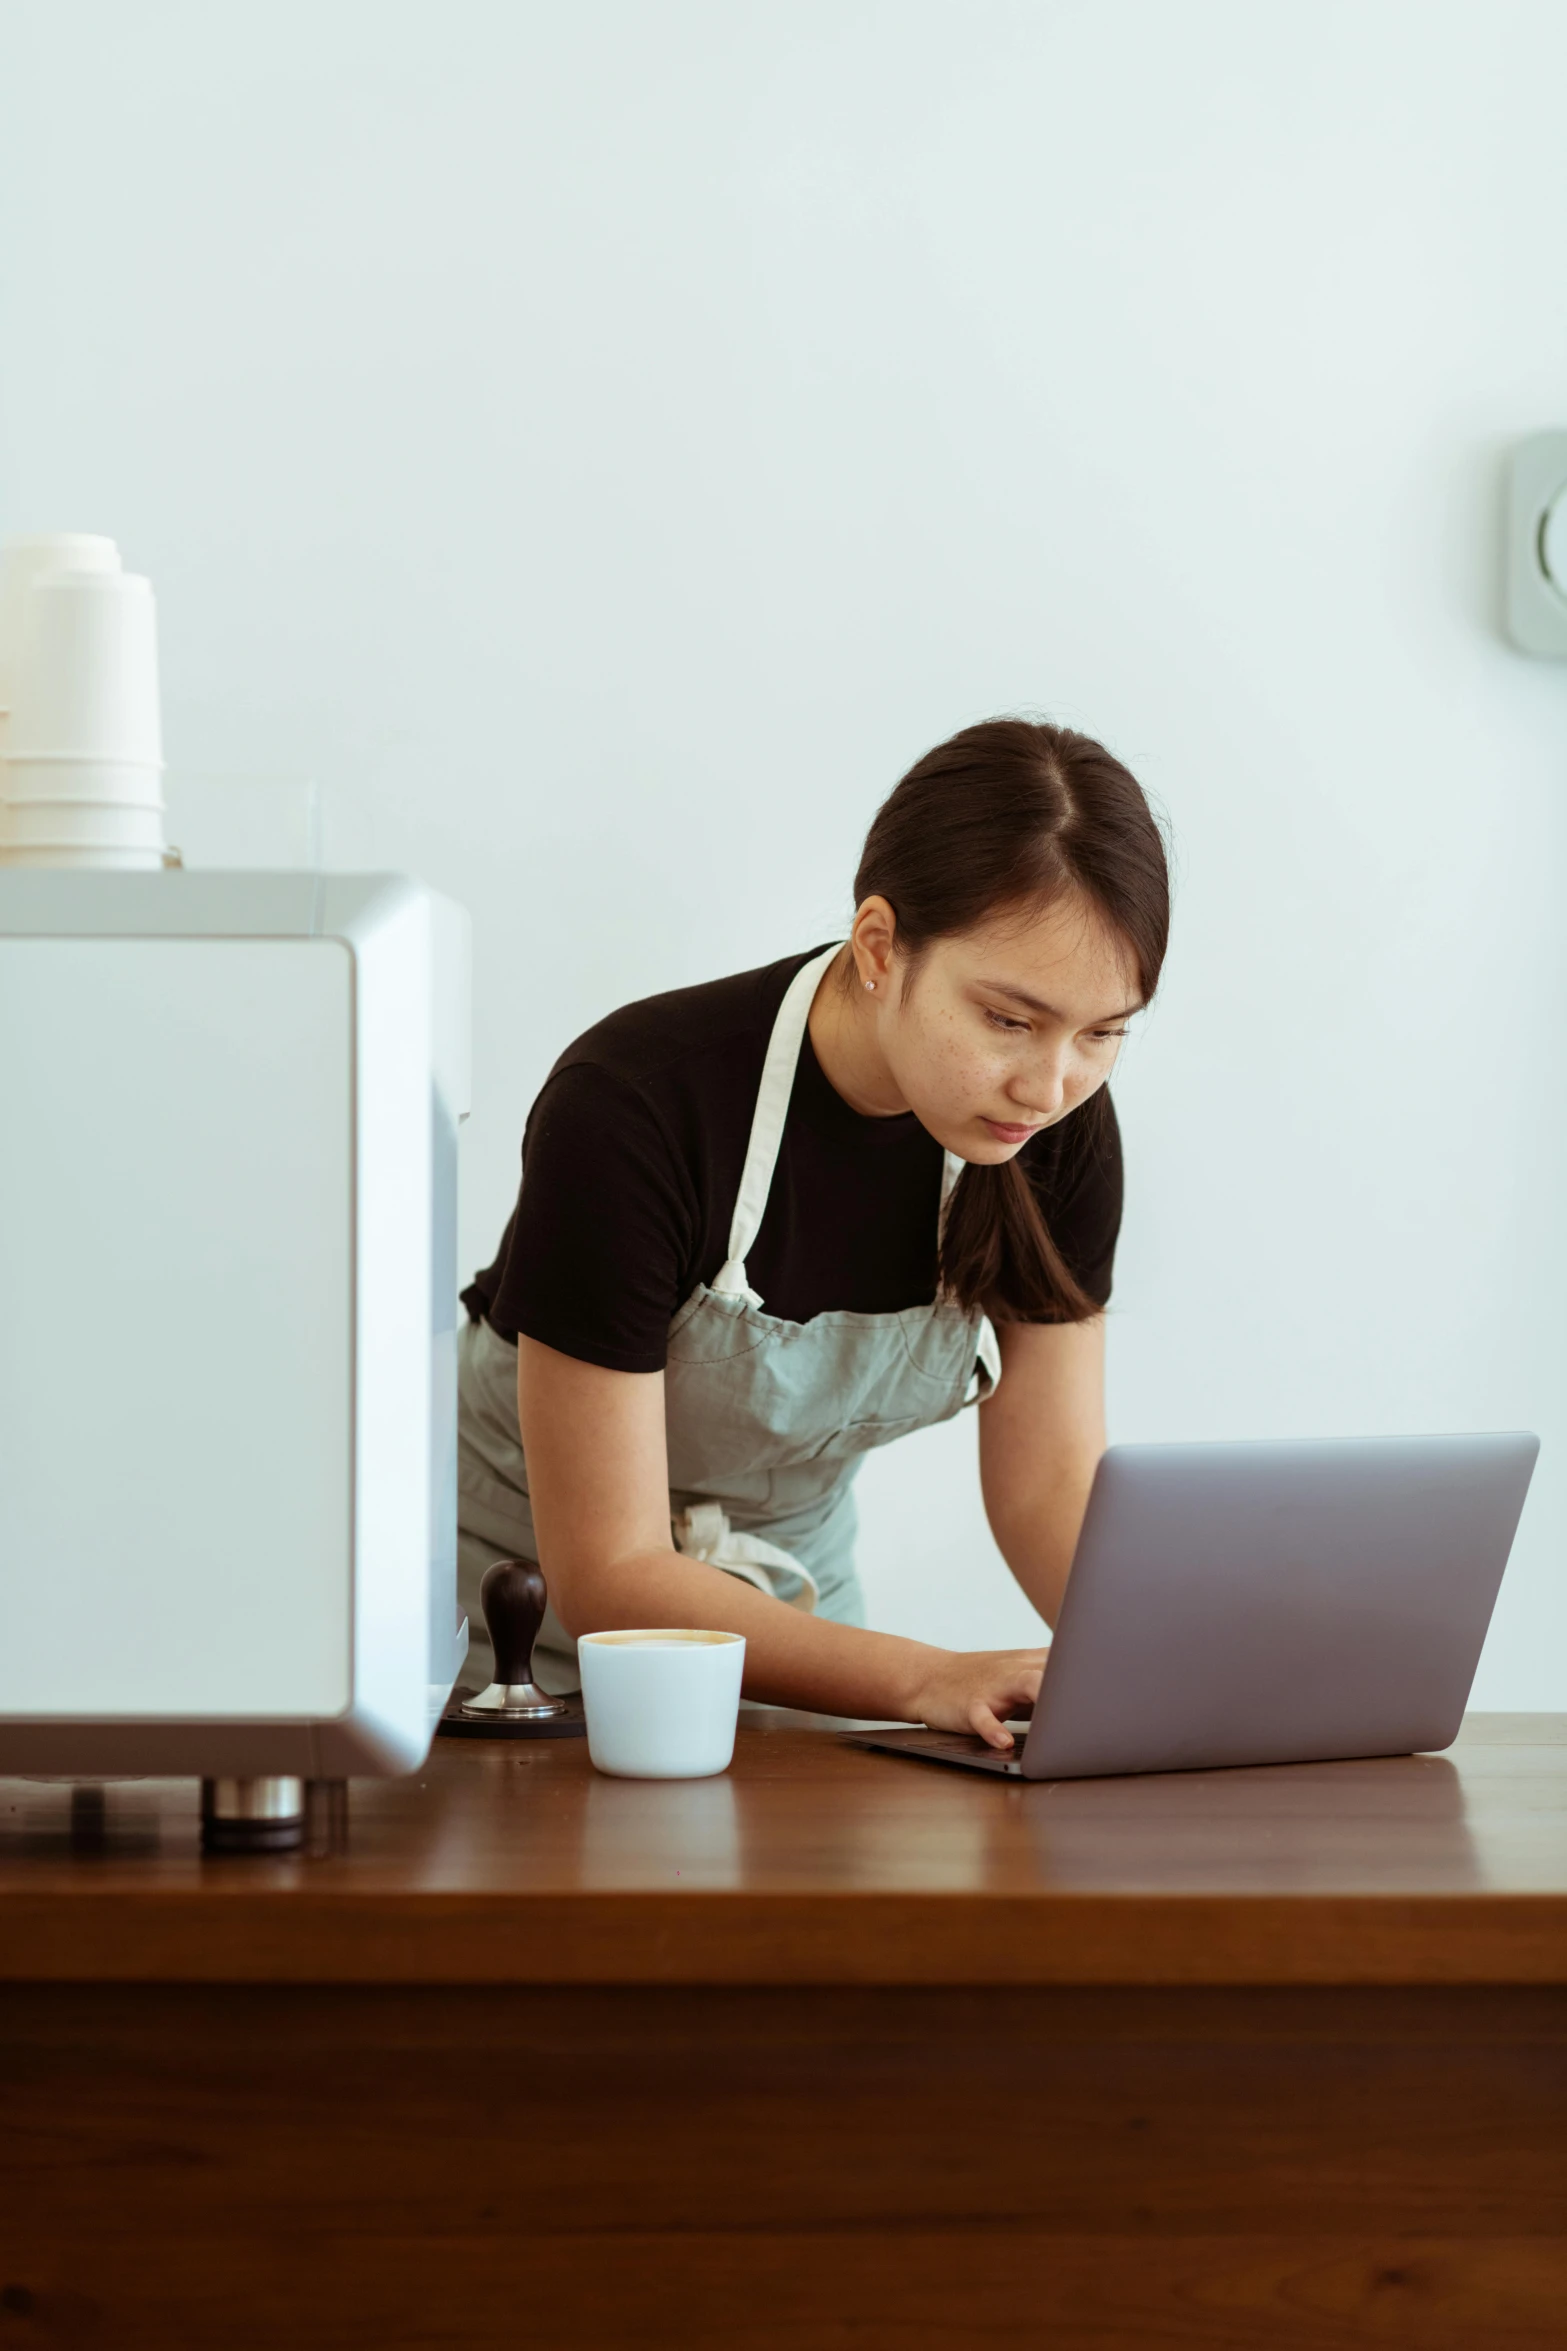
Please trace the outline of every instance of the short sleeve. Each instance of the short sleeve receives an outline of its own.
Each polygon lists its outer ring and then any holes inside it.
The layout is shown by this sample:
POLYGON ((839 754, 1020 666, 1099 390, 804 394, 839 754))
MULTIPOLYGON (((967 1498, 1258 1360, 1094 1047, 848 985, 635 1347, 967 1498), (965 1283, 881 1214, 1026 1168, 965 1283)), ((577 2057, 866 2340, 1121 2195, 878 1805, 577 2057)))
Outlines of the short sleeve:
POLYGON ((1113 1264, 1123 1213, 1124 1173, 1119 1125, 1108 1090, 1103 1090, 1036 1142, 1027 1156, 1028 1171, 1048 1230, 1072 1274, 1095 1303, 1103 1307, 1111 1295, 1113 1264))
POLYGON ((655 1111, 638 1088, 592 1064, 577 1063, 554 1072, 534 1104, 524 1135, 520 1192, 495 1270, 486 1317, 500 1335, 513 1341, 524 1335, 574 1358, 615 1370, 644 1373, 665 1367, 668 1326, 682 1299, 692 1252, 695 1210, 691 1187, 655 1111))

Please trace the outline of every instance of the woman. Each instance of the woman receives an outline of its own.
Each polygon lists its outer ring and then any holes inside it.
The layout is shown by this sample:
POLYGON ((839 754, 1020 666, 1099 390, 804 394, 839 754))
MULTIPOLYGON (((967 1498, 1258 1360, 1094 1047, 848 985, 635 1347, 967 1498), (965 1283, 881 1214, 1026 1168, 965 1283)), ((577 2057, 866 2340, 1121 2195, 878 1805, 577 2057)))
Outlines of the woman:
POLYGON ((865 1451, 978 1403, 980 1474, 990 1528, 1019 1584, 1047 1623, 1057 1615, 1103 1435, 1103 1321, 1122 1200, 1119 1137, 1106 1086, 1128 1021, 1157 986, 1169 924, 1164 845, 1137 783, 1099 744, 1069 730, 1007 718, 968 728, 918 761, 878 813, 865 844, 848 941, 620 1009, 562 1054, 528 1118, 519 1200, 494 1263, 466 1293, 460 1381, 461 1590, 476 1635, 478 1578, 496 1556, 540 1559, 553 1600, 537 1657, 547 1687, 575 1687, 574 1635, 614 1626, 703 1625, 745 1634, 748 1696, 852 1716, 914 1720, 1011 1746, 1005 1720, 1033 1703, 1047 1651, 951 1651, 865 1629, 854 1567, 854 1474, 865 1451))

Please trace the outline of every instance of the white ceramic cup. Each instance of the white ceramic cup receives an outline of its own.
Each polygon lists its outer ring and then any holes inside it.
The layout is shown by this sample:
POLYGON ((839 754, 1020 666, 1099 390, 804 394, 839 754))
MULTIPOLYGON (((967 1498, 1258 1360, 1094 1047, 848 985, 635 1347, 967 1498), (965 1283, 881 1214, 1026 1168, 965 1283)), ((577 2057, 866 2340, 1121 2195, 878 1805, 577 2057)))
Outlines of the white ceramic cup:
POLYGON ((61 569, 116 572, 122 567, 116 544, 107 537, 83 533, 48 533, 11 540, 0 552, 0 721, 11 703, 11 683, 19 650, 24 607, 28 589, 43 572, 61 569))
POLYGON ((164 814, 160 806, 69 802, 63 801, 14 801, 9 804, 9 839, 14 846, 121 848, 154 849, 161 853, 164 846, 164 814))
POLYGON ((56 803, 160 809, 165 805, 161 769, 158 765, 79 759, 6 760, 0 770, 0 794, 17 804, 56 803))
POLYGON ((127 573, 54 570, 39 573, 26 592, 5 755, 9 763, 89 760, 161 768, 162 758, 155 608, 150 582, 127 573))
POLYGON ((725 1632, 688 1629, 648 1629, 587 1634, 578 1640, 578 1657, 590 1757, 597 1770, 615 1776, 661 1779, 703 1777, 723 1772, 732 1760, 745 1653, 745 1637, 725 1632))

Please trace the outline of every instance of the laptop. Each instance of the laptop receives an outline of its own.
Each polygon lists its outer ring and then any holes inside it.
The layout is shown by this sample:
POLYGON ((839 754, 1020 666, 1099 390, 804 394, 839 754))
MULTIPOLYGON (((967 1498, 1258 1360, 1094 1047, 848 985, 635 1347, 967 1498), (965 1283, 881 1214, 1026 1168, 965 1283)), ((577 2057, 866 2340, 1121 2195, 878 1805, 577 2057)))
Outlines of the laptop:
POLYGON ((1001 1754, 976 1737, 900 1728, 848 1733, 854 1744, 1014 1779, 1044 1780, 1398 1755, 1446 1748, 1457 1735, 1540 1444, 1535 1434, 1509 1433, 1326 1441, 1111 1446, 1095 1477, 1043 1683, 1021 1748, 1001 1754))

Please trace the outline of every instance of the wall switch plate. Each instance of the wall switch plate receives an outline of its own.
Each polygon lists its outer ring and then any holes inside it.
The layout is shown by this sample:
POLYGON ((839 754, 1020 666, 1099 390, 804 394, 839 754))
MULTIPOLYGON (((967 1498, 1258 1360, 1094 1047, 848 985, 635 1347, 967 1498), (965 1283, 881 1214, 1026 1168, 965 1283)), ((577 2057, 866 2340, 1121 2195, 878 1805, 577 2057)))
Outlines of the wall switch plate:
POLYGON ((1506 577, 1506 623, 1508 635, 1519 648, 1534 655, 1567 659, 1567 431, 1559 430, 1534 435, 1514 447, 1509 468, 1506 577))

